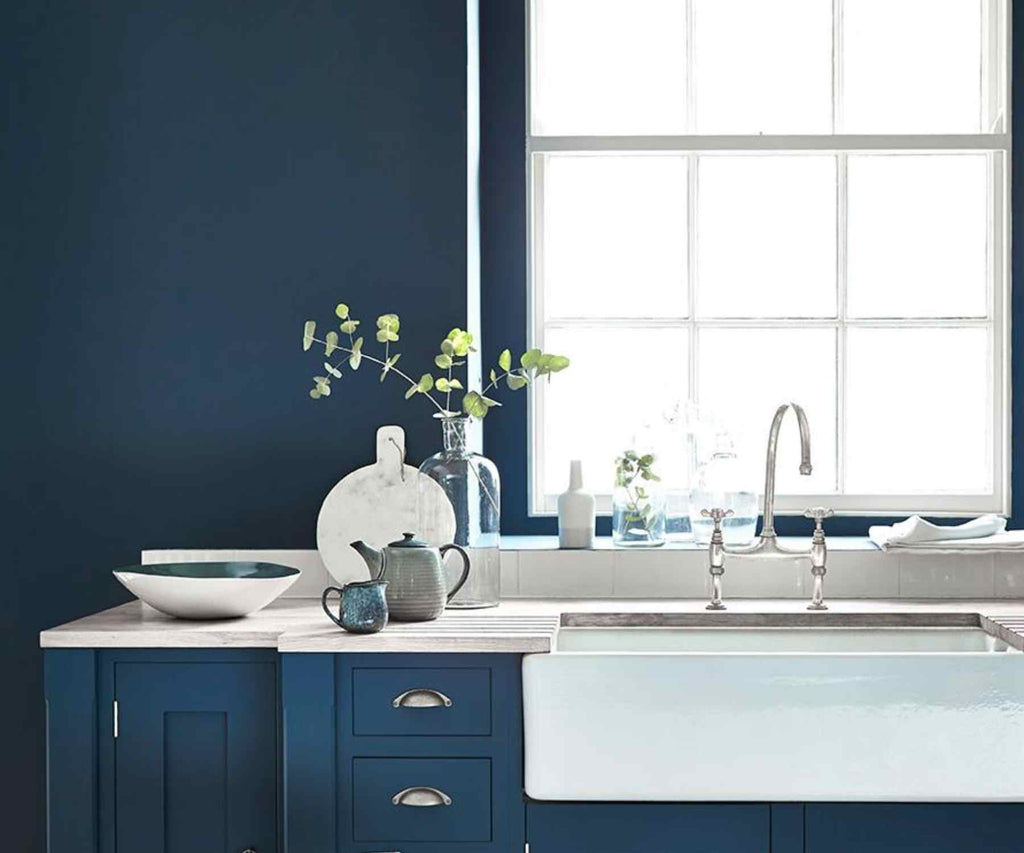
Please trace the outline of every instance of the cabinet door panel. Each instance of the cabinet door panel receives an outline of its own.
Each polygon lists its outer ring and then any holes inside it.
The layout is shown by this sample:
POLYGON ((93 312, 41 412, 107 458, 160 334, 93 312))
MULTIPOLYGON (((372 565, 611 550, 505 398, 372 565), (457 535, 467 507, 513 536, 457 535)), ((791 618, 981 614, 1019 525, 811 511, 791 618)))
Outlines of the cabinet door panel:
POLYGON ((1024 847, 1024 805, 1014 804, 808 804, 805 811, 806 853, 948 853, 1019 853, 1024 847))
POLYGON ((115 746, 118 851, 155 851, 159 853, 229 853, 251 847, 261 851, 276 850, 276 682, 274 665, 267 663, 117 663, 115 670, 115 693, 118 704, 118 735, 115 746))
POLYGON ((769 806, 757 804, 683 804, 583 803, 561 804, 532 802, 528 805, 527 836, 531 853, 563 853, 575 850, 599 853, 768 853, 770 833, 769 806))

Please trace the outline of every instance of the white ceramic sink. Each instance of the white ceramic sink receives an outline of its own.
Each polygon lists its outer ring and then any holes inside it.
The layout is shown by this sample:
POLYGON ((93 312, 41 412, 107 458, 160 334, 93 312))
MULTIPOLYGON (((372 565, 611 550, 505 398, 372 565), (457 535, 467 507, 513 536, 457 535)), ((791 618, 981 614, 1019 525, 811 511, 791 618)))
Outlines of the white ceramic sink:
MULTIPOLYGON (((920 617, 855 617, 719 616, 703 621, 691 613, 688 624, 666 627, 609 625, 627 617, 588 617, 581 614, 564 619, 552 653, 524 657, 525 787, 531 797, 544 800, 963 801, 1024 801, 1024 655, 982 627, 983 620, 972 614, 940 614, 924 622, 920 617)), ((637 621, 658 622, 649 615, 637 621)))

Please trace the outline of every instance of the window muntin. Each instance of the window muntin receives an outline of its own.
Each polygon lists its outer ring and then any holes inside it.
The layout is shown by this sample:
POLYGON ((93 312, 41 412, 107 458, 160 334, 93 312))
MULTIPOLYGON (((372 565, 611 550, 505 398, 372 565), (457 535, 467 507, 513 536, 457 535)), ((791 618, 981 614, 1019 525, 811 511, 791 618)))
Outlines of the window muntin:
MULTIPOLYGON (((773 4, 728 0, 622 3, 532 0, 531 47, 546 42, 542 56, 532 57, 529 125, 531 341, 573 357, 573 369, 531 390, 531 511, 550 512, 564 484, 568 459, 583 457, 592 489, 610 492, 610 461, 636 427, 692 401, 730 420, 742 453, 759 481, 769 414, 781 400, 798 399, 811 415, 815 472, 809 479, 796 475, 795 441, 782 441, 779 477, 779 510, 798 510, 817 497, 845 512, 869 514, 923 511, 942 515, 1005 510, 1008 505, 1007 360, 1008 34, 1003 3, 954 0, 941 6, 921 0, 794 0, 773 4), (749 50, 725 76, 722 56, 744 54, 738 46, 769 31, 789 38, 781 65, 770 52, 746 69, 749 50), (573 86, 563 86, 557 102, 547 95, 545 72, 554 64, 572 65, 576 90, 592 87, 575 112, 556 107, 572 100, 573 86), (630 109, 618 110, 621 94, 602 101, 602 82, 610 73, 633 89, 670 68, 630 109), (882 83, 864 57, 885 8, 891 25, 876 49, 890 76, 882 83), (893 43, 925 31, 931 40, 896 56, 893 43), (658 30, 641 65, 627 61, 649 30, 658 30), (890 95, 917 92, 913 106, 894 113, 890 95), (925 74, 946 55, 957 70, 955 86, 947 69, 925 74), (875 86, 877 111, 871 114, 863 93, 875 86), (815 86, 822 73, 827 83, 826 108, 815 86), (913 20, 948 15, 918 30, 913 20), (594 31, 604 40, 578 47, 594 31), (545 22, 553 15, 561 21, 549 34, 545 22), (969 388, 954 401, 946 388, 969 388), (574 37, 571 22, 589 21, 574 37)), ((661 442, 674 485, 684 488, 685 453, 661 442)))

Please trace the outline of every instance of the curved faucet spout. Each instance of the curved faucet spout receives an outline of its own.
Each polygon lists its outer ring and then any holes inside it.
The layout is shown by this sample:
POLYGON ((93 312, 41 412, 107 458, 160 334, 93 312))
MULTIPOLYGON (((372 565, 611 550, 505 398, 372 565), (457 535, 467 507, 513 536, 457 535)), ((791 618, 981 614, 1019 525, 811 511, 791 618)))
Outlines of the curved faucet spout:
POLYGON ((770 429, 766 460, 766 469, 762 531, 760 535, 762 545, 768 540, 775 540, 774 523, 775 480, 778 440, 782 422, 787 409, 792 408, 797 418, 801 445, 801 455, 800 474, 806 476, 812 473, 809 426, 804 410, 797 403, 787 403, 779 406, 774 416, 770 429))

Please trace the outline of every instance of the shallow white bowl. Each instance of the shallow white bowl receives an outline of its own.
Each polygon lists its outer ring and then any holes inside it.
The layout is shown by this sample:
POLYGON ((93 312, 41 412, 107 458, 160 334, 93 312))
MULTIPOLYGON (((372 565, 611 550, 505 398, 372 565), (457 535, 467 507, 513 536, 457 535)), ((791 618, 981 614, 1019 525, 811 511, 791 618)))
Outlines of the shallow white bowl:
POLYGON ((114 576, 130 591, 147 604, 168 615, 185 619, 219 619, 240 617, 256 611, 271 603, 299 578, 299 569, 268 563, 242 562, 195 562, 187 563, 153 564, 127 567, 113 571, 114 576))

